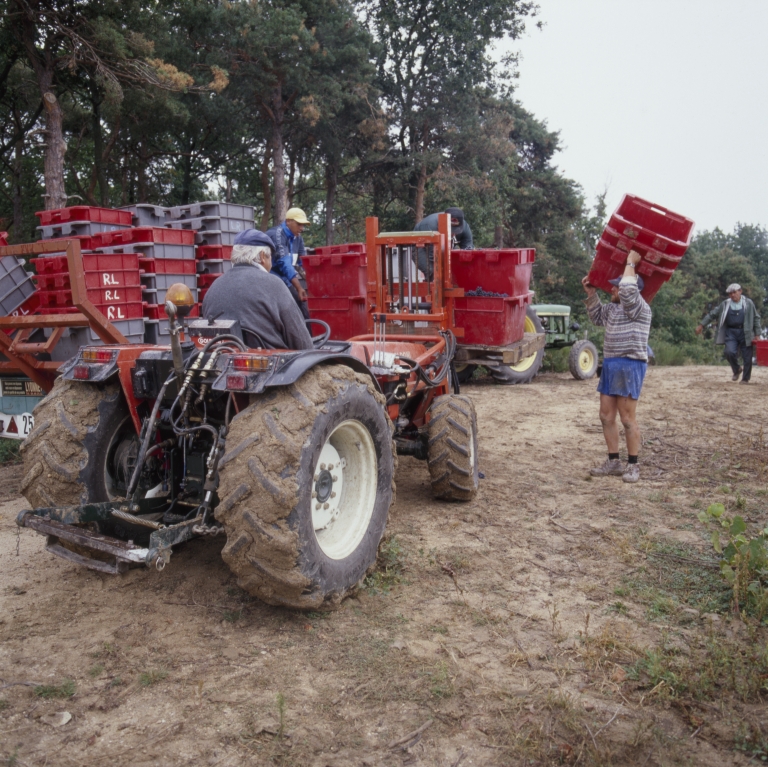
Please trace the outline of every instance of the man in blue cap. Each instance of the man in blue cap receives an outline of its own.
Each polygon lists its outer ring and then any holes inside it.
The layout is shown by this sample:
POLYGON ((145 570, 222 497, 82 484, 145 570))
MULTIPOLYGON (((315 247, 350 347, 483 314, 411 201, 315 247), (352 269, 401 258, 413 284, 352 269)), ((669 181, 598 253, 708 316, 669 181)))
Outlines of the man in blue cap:
POLYGON ((634 270, 642 257, 634 251, 629 252, 623 276, 609 281, 612 287, 610 304, 602 304, 587 276, 581 281, 588 296, 586 304, 590 318, 595 325, 605 327, 602 371, 597 389, 600 394, 600 418, 608 451, 608 459, 600 466, 590 470, 592 476, 622 476, 623 482, 634 483, 640 479, 638 460, 641 438, 636 418, 636 408, 646 371, 648 356, 647 352, 652 313, 648 304, 640 294, 644 286, 642 278, 634 270), (617 413, 624 428, 629 462, 624 467, 619 456, 619 429, 616 420, 617 413))
POLYGON ((307 294, 300 282, 303 272, 301 265, 301 258, 307 253, 302 236, 303 229, 310 224, 303 210, 296 208, 291 208, 287 211, 285 220, 280 224, 268 230, 266 234, 270 237, 275 247, 272 270, 286 285, 305 319, 310 319, 307 303, 307 294))
POLYGON ((203 316, 208 319, 226 319, 239 321, 247 345, 255 348, 262 346, 268 349, 313 349, 312 340, 303 318, 287 287, 279 277, 271 273, 274 244, 266 234, 253 228, 237 234, 231 256, 232 268, 213 282, 207 292, 202 305, 203 316))

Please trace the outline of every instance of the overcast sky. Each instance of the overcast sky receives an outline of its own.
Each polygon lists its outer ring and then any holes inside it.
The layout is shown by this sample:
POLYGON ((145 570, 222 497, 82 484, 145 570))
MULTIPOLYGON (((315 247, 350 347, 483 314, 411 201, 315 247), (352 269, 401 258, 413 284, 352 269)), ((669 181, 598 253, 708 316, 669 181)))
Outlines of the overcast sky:
POLYGON ((719 227, 730 232, 736 222, 768 225, 768 0, 539 0, 544 28, 540 31, 531 24, 523 39, 512 44, 522 53, 516 95, 522 105, 560 134, 563 149, 554 159, 565 175, 581 184, 590 203, 607 186, 609 214, 618 204, 624 192, 635 194, 695 220, 697 230, 719 227))

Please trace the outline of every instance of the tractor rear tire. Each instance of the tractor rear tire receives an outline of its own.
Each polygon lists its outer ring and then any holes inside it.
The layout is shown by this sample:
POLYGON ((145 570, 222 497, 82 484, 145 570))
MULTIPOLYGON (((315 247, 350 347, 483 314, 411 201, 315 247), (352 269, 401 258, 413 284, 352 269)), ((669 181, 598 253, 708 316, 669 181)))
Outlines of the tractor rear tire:
POLYGON ((115 452, 139 441, 119 382, 101 386, 57 378, 53 390, 34 409, 35 427, 20 447, 24 473, 21 485, 21 492, 33 508, 84 504, 91 502, 105 502, 118 497, 114 464, 115 452))
POLYGON ((315 367, 292 385, 252 398, 252 404, 233 419, 220 467, 219 503, 214 514, 226 529, 227 541, 221 555, 237 577, 240 587, 269 604, 301 609, 333 609, 362 579, 375 562, 395 493, 394 476, 396 461, 392 423, 388 417, 384 398, 376 389, 371 379, 340 364, 315 367))
POLYGON ((479 485, 477 436, 477 420, 474 405, 467 396, 450 394, 436 398, 430 411, 431 417, 428 426, 428 465, 431 478, 432 491, 435 498, 452 501, 469 501, 475 496, 479 485))
MULTIPOLYGON (((544 355, 544 347, 515 365, 501 365, 497 368, 489 370, 497 382, 506 385, 529 383, 537 374, 542 364, 544 355)), ((540 334, 545 332, 535 311, 529 305, 526 309, 525 326, 525 333, 535 333, 540 334)))
POLYGON ((599 362, 599 355, 596 347, 591 341, 585 340, 581 340, 574 343, 569 353, 569 357, 568 361, 569 369, 573 377, 578 380, 587 380, 593 378, 596 374, 599 362))

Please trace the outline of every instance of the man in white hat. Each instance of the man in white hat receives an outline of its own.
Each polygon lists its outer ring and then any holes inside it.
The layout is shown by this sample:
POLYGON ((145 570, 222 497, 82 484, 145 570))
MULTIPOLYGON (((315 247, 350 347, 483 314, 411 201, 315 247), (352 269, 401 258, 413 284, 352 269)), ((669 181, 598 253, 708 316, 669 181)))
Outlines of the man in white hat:
POLYGON ((729 297, 705 316, 695 330, 697 334, 701 334, 705 326, 719 316, 717 333, 715 341, 717 345, 725 345, 724 354, 732 369, 732 381, 737 382, 742 375, 741 384, 750 383, 753 352, 752 346, 754 338, 761 334, 761 324, 760 317, 752 300, 742 294, 742 288, 738 283, 731 283, 726 290, 729 297), (742 356, 743 367, 738 364, 739 352, 742 356))
POLYGON ((307 305, 307 294, 300 282, 301 257, 307 254, 302 235, 304 228, 310 224, 303 210, 294 207, 288 210, 284 221, 266 232, 275 245, 275 253, 273 259, 272 272, 281 278, 293 296, 304 318, 309 320, 309 313, 307 305))

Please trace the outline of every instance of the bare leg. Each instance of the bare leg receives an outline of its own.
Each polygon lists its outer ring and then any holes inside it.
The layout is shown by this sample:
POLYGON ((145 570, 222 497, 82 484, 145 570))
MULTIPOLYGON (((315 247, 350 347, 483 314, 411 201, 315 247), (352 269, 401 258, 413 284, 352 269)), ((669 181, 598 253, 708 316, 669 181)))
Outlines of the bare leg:
POLYGON ((619 453, 619 429, 616 421, 616 417, 618 410, 617 400, 626 399, 602 394, 600 396, 600 409, 599 414, 607 447, 609 453, 619 453))
MULTIPOLYGON (((641 436, 638 424, 636 418, 636 412, 637 400, 627 397, 616 397, 619 416, 625 431, 628 455, 638 455, 641 445, 641 436)), ((618 434, 616 444, 618 445, 618 434)))

